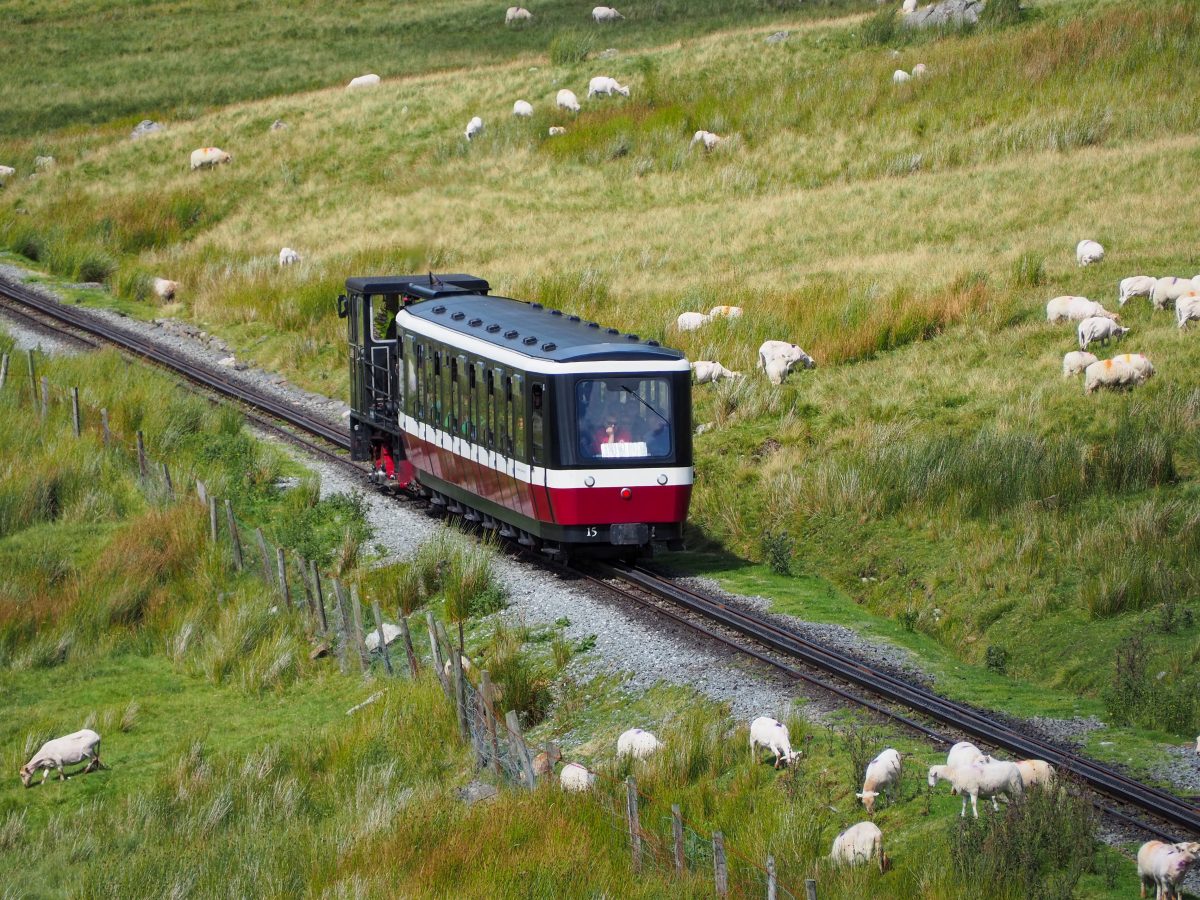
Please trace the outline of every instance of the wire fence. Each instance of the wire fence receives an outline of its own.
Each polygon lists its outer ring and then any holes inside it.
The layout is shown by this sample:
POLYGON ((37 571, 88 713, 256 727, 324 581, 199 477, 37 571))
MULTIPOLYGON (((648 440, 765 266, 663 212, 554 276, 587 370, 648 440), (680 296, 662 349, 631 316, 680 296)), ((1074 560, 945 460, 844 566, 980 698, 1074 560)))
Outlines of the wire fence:
MULTIPOLYGON (((372 604, 373 621, 367 628, 357 585, 346 586, 337 576, 319 571, 317 564, 271 544, 261 528, 252 528, 236 517, 230 498, 216 498, 195 471, 172 471, 165 460, 155 459, 140 430, 131 438, 112 429, 106 409, 81 404, 78 387, 61 387, 38 375, 34 351, 29 350, 27 384, 15 384, 9 354, 0 355, 0 390, 27 399, 42 425, 69 403, 71 428, 78 439, 98 439, 105 450, 125 454, 129 467, 136 467, 143 492, 155 502, 178 502, 192 493, 207 512, 209 541, 215 546, 226 545, 233 570, 258 576, 277 597, 277 609, 303 618, 305 631, 314 643, 313 658, 333 654, 342 673, 421 676, 422 656, 414 642, 410 617, 397 615, 397 625, 386 622, 377 601, 372 604), (405 664, 393 664, 392 644, 402 647, 405 664)), ((715 895, 817 900, 816 880, 806 879, 802 892, 779 881, 772 856, 758 862, 727 841, 720 830, 709 831, 685 819, 678 804, 670 804, 670 816, 648 812, 667 808, 639 789, 635 777, 620 778, 588 770, 590 797, 612 839, 627 848, 635 874, 653 873, 663 878, 692 878, 711 872, 715 895)), ((556 755, 546 751, 534 755, 524 737, 516 710, 502 711, 502 692, 485 669, 478 673, 477 685, 468 675, 469 666, 448 638, 443 625, 427 608, 423 619, 428 633, 430 666, 455 712, 461 738, 472 750, 477 768, 501 782, 530 791, 555 780, 556 755)))

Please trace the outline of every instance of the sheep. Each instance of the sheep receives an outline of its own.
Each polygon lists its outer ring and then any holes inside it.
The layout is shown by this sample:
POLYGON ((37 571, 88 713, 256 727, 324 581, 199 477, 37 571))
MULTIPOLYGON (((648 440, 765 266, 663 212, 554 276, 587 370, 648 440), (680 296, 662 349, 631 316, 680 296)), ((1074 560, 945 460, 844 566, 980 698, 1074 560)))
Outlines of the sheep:
POLYGON ((1137 855, 1137 870, 1140 883, 1140 896, 1145 899, 1147 886, 1154 886, 1156 900, 1172 900, 1179 897, 1178 886, 1188 871, 1200 856, 1200 844, 1189 842, 1170 844, 1155 839, 1142 844, 1137 855))
POLYGON ((630 94, 629 87, 620 85, 616 79, 608 76, 595 76, 590 79, 587 98, 600 95, 611 96, 616 93, 628 98, 630 94))
POLYGON ((696 330, 711 321, 712 317, 706 314, 697 312, 690 311, 682 313, 677 317, 676 326, 679 331, 691 331, 696 330))
POLYGON ((194 150, 190 157, 190 167, 192 171, 206 167, 213 167, 231 162, 232 155, 216 147, 205 147, 194 150))
POLYGON ((589 771, 582 765, 573 762, 565 764, 560 773, 560 785, 563 792, 576 793, 589 791, 595 783, 597 776, 589 771))
POLYGON ((917 7, 917 0, 903 0, 902 9, 902 13, 906 15, 910 14, 916 11, 917 7))
POLYGON ((354 90, 374 87, 380 85, 381 79, 377 74, 372 73, 354 77, 347 85, 345 90, 354 90))
POLYGON ((295 264, 300 262, 302 258, 298 252, 291 248, 287 247, 283 247, 278 254, 279 266, 283 267, 295 264))
POLYGON ((898 69, 894 71, 892 78, 894 84, 898 85, 906 83, 910 81, 912 76, 903 70, 898 69))
POLYGON ((1056 778, 1056 771, 1052 765, 1042 760, 1023 760, 1015 763, 1020 772, 1023 788, 1028 789, 1035 785, 1050 786, 1056 778))
POLYGON ((1097 315, 1115 320, 1119 318, 1117 314, 1106 311, 1101 304, 1080 296, 1060 296, 1049 301, 1046 306, 1047 322, 1057 323, 1072 321, 1080 321, 1097 315))
POLYGON ((983 760, 992 761, 991 756, 985 756, 977 746, 970 742, 963 741, 953 745, 947 755, 946 766, 952 768, 962 767, 983 760))
POLYGON ((372 628, 364 635, 364 644, 368 652, 375 652, 380 650, 380 643, 379 633, 382 628, 384 645, 389 647, 403 633, 397 625, 384 621, 378 626, 372 628))
POLYGON ((772 384, 780 385, 797 362, 810 369, 815 367, 815 361, 797 345, 781 341, 766 341, 759 347, 757 368, 762 369, 772 384))
POLYGON ((722 305, 711 308, 708 314, 711 318, 723 317, 728 318, 739 318, 743 315, 744 311, 742 307, 726 305, 722 305))
POLYGON ((862 791, 855 794, 862 802, 868 814, 873 816, 875 800, 881 793, 886 794, 889 788, 893 788, 899 783, 902 761, 901 755, 894 749, 888 748, 871 761, 866 769, 862 791))
POLYGON ((723 379, 734 379, 743 377, 741 373, 735 372, 726 368, 718 362, 710 361, 693 361, 691 365, 696 384, 715 383, 723 379))
MULTIPOLYGON (((472 664, 468 658, 460 655, 461 668, 464 674, 469 674, 472 670, 472 664)), ((447 659, 443 666, 443 672, 447 678, 451 677, 452 671, 452 660, 447 659)))
POLYGON ((1079 348, 1085 351, 1091 343, 1098 341, 1103 345, 1107 345, 1109 339, 1115 339, 1119 341, 1131 329, 1120 326, 1110 318, 1101 316, 1094 316, 1085 319, 1079 323, 1077 331, 1079 348))
POLYGON ((781 722, 769 717, 758 717, 751 723, 749 741, 752 758, 758 763, 757 748, 762 747, 777 757, 774 766, 777 770, 781 764, 788 765, 798 759, 799 753, 791 749, 788 728, 781 722))
POLYGON ((697 130, 694 135, 691 142, 691 146, 701 143, 706 151, 711 152, 722 143, 724 139, 720 136, 714 133, 704 130, 697 130))
POLYGON ((880 873, 887 872, 891 862, 884 851, 882 831, 872 822, 861 822, 845 830, 834 839, 830 855, 831 860, 837 864, 855 865, 869 861, 878 856, 880 873))
POLYGON ((567 132, 565 127, 557 126, 551 126, 548 130, 548 135, 551 137, 565 135, 567 132))
POLYGON ((1156 279, 1152 276, 1138 275, 1140 276, 1131 276, 1121 280, 1119 284, 1119 296, 1118 300, 1119 306, 1124 306, 1126 302, 1134 297, 1144 296, 1149 297, 1153 289, 1156 279))
MULTIPOLYGON (((1153 365, 1143 357, 1144 363, 1132 364, 1121 357, 1096 362, 1088 366, 1084 374, 1085 394, 1091 394, 1101 387, 1116 388, 1138 386, 1145 383, 1154 373, 1153 365)), ((1126 353, 1125 357, 1131 357, 1136 355, 1126 353)))
POLYGON ((1084 267, 1099 262, 1103 259, 1105 252, 1104 247, 1094 240, 1085 239, 1080 241, 1077 245, 1076 250, 1077 260, 1079 267, 1084 267))
POLYGON ((51 769, 57 769, 60 780, 65 781, 67 777, 63 766, 75 764, 87 759, 88 764, 83 771, 88 772, 102 766, 99 747, 101 739, 99 734, 89 729, 84 729, 71 734, 45 742, 28 762, 19 770, 20 777, 24 787, 29 787, 36 770, 43 770, 42 785, 46 781, 51 769))
POLYGON ((978 818, 977 799, 981 796, 992 799, 994 810, 999 811, 997 797, 1002 796, 1009 802, 1023 796, 1024 788, 1020 771, 1016 764, 1004 761, 979 762, 964 766, 954 767, 943 765, 931 766, 928 775, 928 786, 935 787, 940 780, 946 780, 963 798, 961 816, 965 817, 967 798, 970 798, 974 818, 978 818))
POLYGON ((1168 276, 1156 279, 1149 296, 1153 307, 1157 309, 1166 309, 1172 307, 1177 299, 1184 294, 1196 288, 1196 283, 1189 279, 1168 276))
POLYGON ((0 165, 0 185, 2 185, 6 179, 16 174, 16 169, 13 167, 5 165, 0 165))
POLYGON ((464 132, 464 136, 469 142, 483 131, 484 127, 482 119, 477 116, 473 116, 469 121, 464 132))
POLYGON ((178 286, 177 282, 159 277, 152 278, 151 288, 155 296, 162 300, 167 301, 174 299, 178 286))
POLYGON ((1179 297, 1176 302, 1176 313, 1178 326, 1181 330, 1185 330, 1189 320, 1195 320, 1200 321, 1200 293, 1193 290, 1179 297))
POLYGON ((647 758, 665 746, 653 733, 637 728, 628 730, 620 735, 617 744, 617 757, 631 756, 635 759, 641 760, 647 758))
POLYGON ((510 26, 519 23, 527 23, 533 20, 533 15, 529 10, 522 7, 509 7, 506 12, 505 19, 505 24, 510 26))
POLYGON ((547 749, 537 754, 532 761, 532 766, 535 777, 543 777, 548 775, 553 772, 554 767, 562 757, 561 751, 557 744, 550 744, 547 749))
POLYGON ((53 156, 44 156, 40 155, 35 157, 34 164, 36 170, 41 171, 51 168, 55 165, 56 161, 53 156))
POLYGON ((573 91, 564 88, 558 91, 556 97, 556 104, 559 108, 578 113, 580 110, 580 105, 576 95, 573 91))
POLYGON ((528 118, 533 116, 533 108, 531 104, 523 99, 520 99, 514 102, 512 111, 514 116, 528 118))
POLYGON ((915 78, 920 78, 925 76, 927 72, 927 66, 923 63, 917 63, 912 70, 912 76, 915 78))
POLYGON ((1063 356, 1062 373, 1065 378, 1083 373, 1089 365, 1098 361, 1096 355, 1083 351, 1070 351, 1063 356))
POLYGON ((592 17, 595 23, 615 22, 625 18, 615 8, 602 6, 598 6, 592 9, 592 17))

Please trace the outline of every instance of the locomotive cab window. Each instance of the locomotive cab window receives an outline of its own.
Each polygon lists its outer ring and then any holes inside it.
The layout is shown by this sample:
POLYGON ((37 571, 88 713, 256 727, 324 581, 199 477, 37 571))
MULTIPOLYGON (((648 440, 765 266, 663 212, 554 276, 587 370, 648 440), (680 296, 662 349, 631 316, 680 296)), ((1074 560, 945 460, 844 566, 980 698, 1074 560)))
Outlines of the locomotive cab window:
POLYGON ((673 453, 670 385, 666 378, 611 378, 580 380, 575 387, 577 439, 578 451, 582 460, 616 460, 634 458, 657 459, 669 456, 673 453))
POLYGON ((370 296, 370 317, 372 340, 376 342, 395 340, 397 336, 396 325, 396 318, 400 305, 400 297, 395 294, 385 294, 370 296))

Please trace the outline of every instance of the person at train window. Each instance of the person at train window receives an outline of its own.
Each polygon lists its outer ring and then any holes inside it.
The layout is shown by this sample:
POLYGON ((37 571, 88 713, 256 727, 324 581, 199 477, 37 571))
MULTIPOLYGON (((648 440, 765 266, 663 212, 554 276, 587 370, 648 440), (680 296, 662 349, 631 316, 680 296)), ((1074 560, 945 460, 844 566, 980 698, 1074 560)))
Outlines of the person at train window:
POLYGON ((591 456, 604 456, 603 445, 610 444, 631 442, 633 438, 627 415, 621 408, 619 404, 615 404, 606 408, 604 413, 601 417, 601 425, 593 434, 593 450, 591 456))

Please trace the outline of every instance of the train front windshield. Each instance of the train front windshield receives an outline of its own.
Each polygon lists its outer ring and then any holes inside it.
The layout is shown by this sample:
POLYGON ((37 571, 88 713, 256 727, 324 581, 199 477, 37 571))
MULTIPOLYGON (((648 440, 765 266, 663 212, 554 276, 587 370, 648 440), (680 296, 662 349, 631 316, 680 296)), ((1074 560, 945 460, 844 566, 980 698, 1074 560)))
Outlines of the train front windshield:
POLYGON ((580 380, 575 386, 578 447, 581 461, 614 461, 634 459, 659 459, 670 456, 674 452, 672 432, 671 392, 668 379, 659 377, 633 378, 614 378, 580 380))

